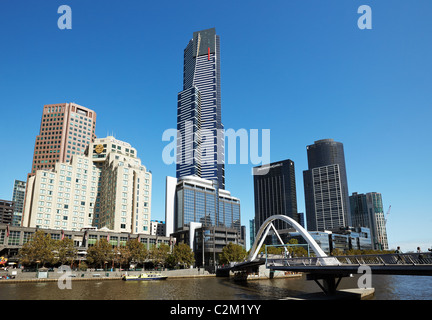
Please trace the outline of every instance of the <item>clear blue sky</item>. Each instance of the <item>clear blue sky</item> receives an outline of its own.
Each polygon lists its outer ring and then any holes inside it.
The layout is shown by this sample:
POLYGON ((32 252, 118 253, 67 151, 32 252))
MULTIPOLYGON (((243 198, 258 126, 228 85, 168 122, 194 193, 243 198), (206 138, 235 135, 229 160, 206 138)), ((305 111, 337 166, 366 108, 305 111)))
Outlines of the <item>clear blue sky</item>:
MULTIPOLYGON (((168 143, 161 140, 164 130, 176 127, 176 95, 182 89, 183 51, 194 31, 215 27, 221 38, 222 120, 227 129, 271 129, 271 161, 290 159, 295 162, 299 211, 304 211, 303 170, 307 169, 306 145, 323 138, 331 138, 344 143, 349 192, 382 192, 385 211, 391 206, 387 227, 390 248, 401 244, 402 250, 414 250, 419 244, 424 250, 432 245, 431 175, 432 61, 431 20, 432 1, 368 0, 198 1, 88 1, 80 0, 18 1, 2 0, 0 4, 0 104, 1 116, 0 199, 11 199, 14 179, 25 179, 30 169, 35 138, 38 133, 43 105, 72 101, 97 111, 96 135, 101 138, 110 133, 134 146, 143 163, 153 172, 152 219, 164 220, 165 176, 175 176, 175 165, 167 166, 162 160, 162 150, 168 143), (372 30, 360 30, 357 26, 358 6, 371 5, 373 21, 372 30), (57 8, 64 3, 72 8, 72 30, 59 30, 57 8)), ((226 166, 226 188, 241 199, 242 224, 248 226, 254 214, 252 167, 251 163, 226 166)))

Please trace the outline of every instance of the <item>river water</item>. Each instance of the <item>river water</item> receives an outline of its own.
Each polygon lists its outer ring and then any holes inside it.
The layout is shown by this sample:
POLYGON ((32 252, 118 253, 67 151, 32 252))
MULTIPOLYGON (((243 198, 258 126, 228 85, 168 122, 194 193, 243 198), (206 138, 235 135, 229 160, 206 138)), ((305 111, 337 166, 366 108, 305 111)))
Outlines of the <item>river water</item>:
MULTIPOLYGON (((218 278, 214 277, 202 278, 184 278, 178 279, 172 278, 162 281, 132 281, 110 280, 72 281, 72 289, 59 289, 57 282, 30 283, 0 283, 0 300, 273 300, 284 299, 288 297, 297 297, 307 293, 320 292, 319 286, 313 281, 307 281, 304 275, 300 278, 285 278, 262 280, 252 280, 244 282, 237 282, 229 278, 218 278)), ((420 276, 373 275, 372 280, 372 285, 375 289, 374 300, 432 300, 432 277, 420 276)), ((350 278, 343 278, 338 289, 357 288, 358 276, 350 278)))

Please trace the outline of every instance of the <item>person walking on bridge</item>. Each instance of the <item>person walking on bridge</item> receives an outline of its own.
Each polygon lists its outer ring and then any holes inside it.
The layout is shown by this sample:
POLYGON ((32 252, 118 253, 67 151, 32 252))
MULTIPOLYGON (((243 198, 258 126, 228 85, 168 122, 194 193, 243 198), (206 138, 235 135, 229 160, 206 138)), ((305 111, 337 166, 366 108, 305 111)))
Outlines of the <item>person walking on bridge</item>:
POLYGON ((404 262, 401 256, 399 255, 402 254, 402 251, 401 251, 399 246, 398 246, 395 252, 397 255, 397 259, 396 263, 402 263, 404 262))
POLYGON ((425 263, 424 261, 424 257, 422 253, 421 254, 421 250, 420 247, 417 247, 417 252, 419 255, 418 254, 419 263, 421 264, 425 263))

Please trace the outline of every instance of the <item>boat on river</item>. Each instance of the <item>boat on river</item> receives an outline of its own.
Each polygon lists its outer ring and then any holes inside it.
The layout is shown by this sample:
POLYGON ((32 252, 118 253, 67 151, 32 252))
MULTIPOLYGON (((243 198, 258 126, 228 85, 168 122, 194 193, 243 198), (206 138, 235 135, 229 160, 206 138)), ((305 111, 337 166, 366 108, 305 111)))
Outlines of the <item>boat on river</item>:
POLYGON ((130 280, 137 281, 146 281, 159 280, 163 280, 167 279, 167 276, 164 276, 158 273, 142 273, 139 275, 124 275, 122 276, 122 280, 127 281, 132 281, 130 280))

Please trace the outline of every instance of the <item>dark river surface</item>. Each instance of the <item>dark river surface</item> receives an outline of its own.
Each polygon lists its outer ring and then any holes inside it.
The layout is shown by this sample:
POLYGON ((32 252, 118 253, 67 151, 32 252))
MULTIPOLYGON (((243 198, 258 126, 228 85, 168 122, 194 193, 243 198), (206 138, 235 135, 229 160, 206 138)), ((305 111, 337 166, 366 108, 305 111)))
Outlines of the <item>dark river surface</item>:
MULTIPOLYGON (((177 279, 173 278, 162 281, 135 281, 109 280, 72 281, 72 289, 59 289, 57 282, 31 283, 0 283, 0 300, 276 300, 291 297, 297 297, 307 293, 319 292, 321 288, 313 281, 307 281, 304 275, 300 278, 285 278, 262 280, 252 280, 245 282, 237 282, 229 278, 185 278, 177 279)), ((420 276, 373 275, 372 280, 372 286, 375 290, 374 300, 432 300, 432 277, 420 276)), ((350 278, 343 278, 338 289, 357 288, 358 276, 350 278)))

